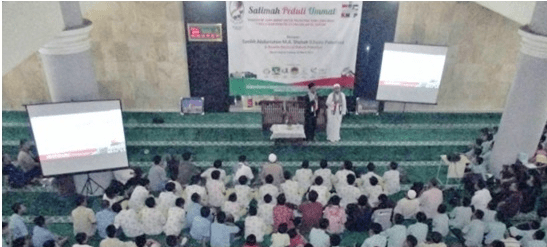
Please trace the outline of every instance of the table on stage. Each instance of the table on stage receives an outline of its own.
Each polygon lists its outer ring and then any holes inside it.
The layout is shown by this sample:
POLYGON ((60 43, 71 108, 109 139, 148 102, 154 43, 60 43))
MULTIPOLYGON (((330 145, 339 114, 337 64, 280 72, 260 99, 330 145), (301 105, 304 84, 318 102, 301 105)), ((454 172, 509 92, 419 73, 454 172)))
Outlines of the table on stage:
POLYGON ((270 129, 272 132, 270 139, 275 141, 282 140, 290 140, 301 141, 305 140, 306 136, 305 137, 304 126, 301 124, 295 124, 291 125, 283 124, 273 124, 270 129))

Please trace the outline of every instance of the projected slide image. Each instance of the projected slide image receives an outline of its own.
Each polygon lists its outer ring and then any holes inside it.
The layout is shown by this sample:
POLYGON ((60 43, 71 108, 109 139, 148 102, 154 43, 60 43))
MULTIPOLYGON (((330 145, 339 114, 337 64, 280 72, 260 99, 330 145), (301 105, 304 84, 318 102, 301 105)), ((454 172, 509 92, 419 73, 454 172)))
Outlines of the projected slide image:
POLYGON ((382 68, 380 76, 380 85, 389 86, 415 87, 426 88, 439 88, 445 59, 445 55, 437 55, 419 54, 407 52, 393 51, 385 51, 383 55, 382 68))
POLYGON ((447 47, 439 46, 431 46, 408 44, 385 43, 382 59, 382 63, 376 99, 380 101, 391 101, 433 104, 437 102, 437 97, 441 82, 447 51, 447 47))
POLYGON ((125 152, 125 140, 122 122, 118 120, 120 114, 119 110, 113 110, 109 111, 82 113, 48 116, 36 117, 31 119, 34 130, 36 140, 48 140, 47 145, 40 145, 38 149, 40 156, 40 162, 46 162, 61 159, 67 159, 105 154, 112 154, 125 152))

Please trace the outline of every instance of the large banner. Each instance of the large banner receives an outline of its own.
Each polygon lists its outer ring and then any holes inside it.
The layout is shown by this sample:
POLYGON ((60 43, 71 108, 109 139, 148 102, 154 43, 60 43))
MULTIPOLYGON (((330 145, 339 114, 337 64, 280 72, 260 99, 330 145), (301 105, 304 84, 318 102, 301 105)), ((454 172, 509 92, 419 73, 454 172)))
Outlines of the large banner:
POLYGON ((306 90, 309 83, 313 82, 320 88, 328 88, 337 83, 341 85, 346 94, 351 95, 354 84, 354 79, 361 14, 362 2, 259 2, 233 1, 227 3, 227 21, 230 95, 288 95, 301 94, 306 90))

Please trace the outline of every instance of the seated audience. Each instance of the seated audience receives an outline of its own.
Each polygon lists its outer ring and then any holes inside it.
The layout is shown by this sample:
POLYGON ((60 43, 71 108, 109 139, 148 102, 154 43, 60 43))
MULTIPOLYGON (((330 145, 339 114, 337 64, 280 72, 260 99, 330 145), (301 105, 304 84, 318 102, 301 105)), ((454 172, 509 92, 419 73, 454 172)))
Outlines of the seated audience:
POLYGON ((350 231, 355 231, 359 232, 368 231, 371 223, 372 209, 368 203, 368 200, 366 196, 363 195, 359 197, 357 204, 349 204, 347 207, 347 217, 346 228, 350 231))
POLYGON ((130 196, 128 204, 130 208, 134 209, 138 213, 144 206, 145 201, 150 195, 148 188, 149 188, 149 180, 147 179, 139 179, 138 184, 133 191, 130 196))
POLYGON ((465 244, 467 246, 481 246, 482 244, 483 239, 485 231, 485 226, 483 222, 482 221, 484 214, 481 210, 476 210, 473 217, 472 221, 462 229, 462 233, 464 234, 465 244))
POLYGON ((429 240, 427 242, 420 245, 418 246, 425 247, 447 247, 447 245, 446 244, 441 241, 443 241, 443 237, 441 233, 434 231, 430 234, 429 240))
POLYGON ((317 201, 323 206, 327 205, 328 200, 330 197, 330 193, 328 187, 324 185, 324 181, 322 177, 318 175, 315 179, 315 184, 310 187, 309 191, 316 191, 318 195, 318 197, 317 201))
POLYGON ((183 247, 188 241, 189 240, 185 237, 181 239, 181 237, 179 236, 173 235, 170 235, 166 236, 166 243, 168 247, 183 247))
POLYGON ((400 214, 396 214, 393 218, 395 219, 393 220, 395 224, 391 228, 387 229, 381 233, 381 234, 387 238, 388 243, 388 247, 402 247, 406 239, 407 234, 407 230, 406 226, 403 225, 404 221, 404 217, 400 214))
MULTIPOLYGON (((93 247, 87 244, 88 240, 87 235, 84 233, 77 233, 75 237, 76 243, 71 247, 93 247)), ((106 227, 105 229, 105 233, 106 233, 106 227)), ((107 237, 105 234, 105 239, 107 237)))
MULTIPOLYGON (((106 228, 110 225, 114 224, 114 220, 117 214, 110 208, 109 201, 105 200, 103 200, 101 206, 102 204, 102 210, 96 213, 97 229, 99 236, 103 239, 107 237, 106 232, 106 228)), ((87 238, 87 233, 86 236, 87 238)))
POLYGON ((191 198, 195 192, 196 193, 200 196, 200 202, 198 202, 202 205, 207 205, 208 201, 208 197, 206 188, 204 186, 200 185, 200 179, 202 179, 198 176, 194 176, 191 180, 191 184, 185 187, 183 194, 183 200, 184 198, 186 203, 184 207, 184 208, 189 209, 189 205, 192 201, 191 198))
POLYGON ((309 243, 313 245, 315 247, 329 247, 330 245, 330 238, 326 231, 328 231, 327 230, 329 226, 329 220, 327 219, 321 219, 319 223, 319 228, 315 228, 315 227, 311 229, 309 237, 310 241, 309 243))
POLYGON ((243 208, 239 202, 236 193, 231 193, 233 194, 230 194, 227 201, 225 201, 221 209, 224 212, 235 222, 239 221, 247 212, 246 208, 243 208))
POLYGON ((251 201, 255 196, 255 191, 248 184, 248 180, 247 176, 243 175, 238 177, 238 183, 240 184, 235 185, 234 191, 235 191, 237 198, 238 203, 240 204, 242 208, 248 208, 249 204, 251 201))
POLYGON ((351 161, 347 160, 343 162, 342 169, 341 169, 336 172, 333 178, 334 182, 334 186, 337 192, 341 188, 339 187, 347 185, 347 176, 351 174, 355 176, 355 172, 351 169, 353 169, 353 165, 351 161))
POLYGON ((238 161, 239 161, 233 168, 232 174, 234 174, 233 179, 233 183, 236 184, 241 176, 246 176, 249 181, 251 181, 254 179, 254 175, 251 168, 249 166, 246 161, 246 157, 245 155, 241 155, 240 157, 239 155, 238 161))
POLYGON ((334 177, 330 168, 328 168, 328 164, 327 160, 321 160, 320 163, 320 169, 316 170, 314 173, 314 179, 318 178, 316 177, 321 177, 323 182, 322 184, 328 189, 328 191, 332 190, 333 186, 332 181, 334 177))
MULTIPOLYGON (((137 212, 133 209, 128 207, 122 209, 121 203, 117 203, 112 206, 112 210, 117 214, 114 219, 114 225, 117 229, 121 228, 125 236, 133 238, 144 234, 144 227, 139 220, 137 212)), ((107 233, 108 236, 108 230, 107 233)))
POLYGON ((187 208, 186 223, 185 228, 191 228, 193 222, 195 218, 201 215, 201 210, 203 206, 200 202, 201 201, 199 193, 195 193, 191 195, 191 201, 186 208, 187 208))
POLYGON ((27 209, 25 205, 20 203, 14 203, 11 208, 14 213, 10 216, 9 226, 9 230, 11 234, 11 238, 12 240, 21 239, 19 238, 27 239, 29 238, 29 234, 28 229, 24 222, 22 215, 27 212, 27 209))
POLYGON ((168 179, 167 176, 166 172, 162 164, 162 159, 160 156, 156 155, 153 159, 154 164, 150 169, 148 173, 148 179, 150 182, 150 191, 155 192, 159 192, 163 190, 168 179))
POLYGON ((394 209, 394 214, 398 213, 402 215, 406 219, 410 219, 412 218, 419 212, 420 208, 420 202, 416 197, 417 193, 413 190, 409 190, 406 195, 406 197, 398 201, 396 206, 394 209))
MULTIPOLYGON (((505 223, 503 223, 503 219, 501 219, 501 215, 497 213, 496 218, 497 219, 491 222, 485 222, 485 232, 486 234, 484 239, 484 243, 486 244, 490 244, 494 242, 495 241, 500 241, 504 240, 504 235, 507 230, 507 227, 505 223)), ((483 217, 483 221, 484 223, 484 219, 483 217)))
POLYGON ((446 212, 447 208, 445 204, 442 204, 438 206, 437 212, 438 214, 433 218, 432 225, 432 231, 440 233, 442 237, 446 237, 448 235, 449 231, 449 218, 446 212))
POLYGON ((83 196, 77 196, 76 203, 77 207, 73 210, 72 210, 71 214, 73 225, 74 235, 80 232, 86 233, 88 237, 94 236, 96 229, 96 224, 97 222, 93 210, 87 207, 87 199, 83 196))
POLYGON ((321 204, 317 200, 318 195, 316 191, 310 191, 308 194, 308 202, 301 204, 298 208, 302 215, 302 222, 299 228, 301 233, 308 233, 313 227, 317 227, 319 224, 319 222, 323 215, 323 208, 321 204))
POLYGON ((312 185, 313 181, 312 182, 313 176, 313 172, 309 167, 309 161, 307 160, 303 160, 302 164, 300 169, 296 170, 294 178, 294 179, 297 183, 298 181, 299 193, 303 195, 309 188, 312 185))
POLYGON ((211 167, 206 170, 200 175, 202 179, 203 178, 206 179, 206 184, 214 178, 212 176, 213 172, 218 171, 219 173, 219 178, 214 180, 218 180, 221 181, 224 185, 226 177, 226 172, 223 168, 222 170, 222 161, 220 160, 215 160, 213 164, 213 167, 211 167))
POLYGON ((371 162, 370 161, 367 165, 367 173, 363 175, 361 175, 361 178, 359 186, 362 192, 363 191, 367 191, 370 186, 370 178, 372 177, 376 177, 380 186, 383 186, 384 180, 383 182, 383 178, 375 173, 376 166, 371 162))
POLYGON ((281 192, 285 194, 287 201, 288 204, 291 204, 297 207, 302 203, 302 200, 303 194, 301 194, 301 190, 299 190, 298 186, 298 182, 291 180, 291 174, 289 171, 285 171, 284 174, 285 182, 280 185, 281 191, 281 192))
POLYGON ((159 195, 158 199, 158 203, 157 207, 166 218, 168 213, 169 208, 174 207, 175 205, 175 201, 176 201, 178 197, 175 193, 176 186, 174 182, 170 182, 166 184, 165 185, 165 191, 161 192, 159 195))
POLYGON ((136 247, 136 244, 132 242, 124 242, 118 239, 116 236, 117 231, 115 226, 113 225, 109 225, 106 229, 107 234, 107 238, 102 240, 99 245, 99 247, 136 247))
POLYGON ((307 242, 305 238, 300 234, 299 234, 295 228, 293 228, 288 231, 288 234, 290 238, 290 243, 289 247, 293 247, 304 246, 307 242))
POLYGON ((344 208, 340 207, 340 197, 334 196, 330 198, 329 205, 323 210, 323 217, 329 220, 329 226, 327 232, 331 234, 340 234, 345 230, 344 225, 347 220, 346 213, 344 208))
POLYGON ((468 198, 464 198, 462 203, 460 206, 459 201, 460 200, 453 200, 454 204, 458 205, 451 211, 449 215, 451 219, 449 223, 452 228, 458 229, 462 229, 470 223, 472 218, 473 214, 472 208, 470 206, 471 200, 468 198))
POLYGON ((10 187, 15 188, 21 188, 28 184, 35 178, 39 177, 41 174, 41 167, 35 167, 30 170, 26 172, 21 168, 16 166, 12 163, 11 158, 8 154, 4 154, 2 162, 3 162, 2 170, 2 174, 7 177, 8 183, 10 187))
POLYGON ((270 229, 273 227, 274 223, 274 219, 273 212, 274 208, 276 205, 272 202, 272 198, 271 195, 267 194, 268 195, 265 195, 263 199, 258 205, 258 215, 264 222, 268 227, 270 229))
POLYGON ((55 235, 45 227, 45 219, 43 216, 39 216, 34 219, 35 228, 34 226, 32 236, 32 242, 33 246, 43 246, 46 241, 53 240, 56 245, 61 246, 68 241, 68 237, 60 237, 55 235))
POLYGON ((424 212, 427 218, 434 218, 437 214, 438 207, 442 204, 443 200, 443 193, 438 187, 438 182, 436 179, 432 179, 429 183, 429 189, 423 192, 419 198, 420 204, 420 211, 424 212))
POLYGON ((190 234, 193 239, 199 242, 203 245, 207 242, 209 241, 211 234, 211 224, 210 215, 211 211, 208 207, 204 207, 202 208, 201 209, 200 216, 195 217, 192 224, 190 231, 190 234))
POLYGON ((352 174, 348 174, 346 178, 346 182, 345 185, 339 185, 338 189, 336 191, 338 195, 341 199, 340 205, 344 208, 346 208, 348 204, 357 203, 358 199, 362 194, 360 189, 355 186, 356 177, 352 174))
POLYGON ((271 247, 285 247, 290 245, 290 238, 288 234, 287 235, 288 227, 287 225, 288 224, 284 223, 278 226, 277 232, 272 234, 271 239, 271 247))
POLYGON ((259 247, 259 244, 258 246, 256 238, 255 236, 251 234, 252 235, 247 236, 246 238, 245 245, 244 243, 243 247, 259 247))
POLYGON ((245 238, 247 238, 252 235, 254 238, 255 242, 263 242, 263 239, 264 235, 271 232, 271 229, 267 229, 269 228, 264 221, 259 217, 257 215, 258 212, 256 207, 251 207, 249 210, 249 214, 250 215, 245 218, 245 238))
POLYGON ((384 190, 385 192, 388 196, 399 192, 400 190, 400 174, 398 170, 397 171, 398 165, 396 162, 392 161, 389 165, 390 169, 383 174, 383 179, 385 182, 384 186, 384 190))
POLYGON ((417 239, 419 244, 424 243, 426 239, 428 231, 428 226, 426 223, 427 218, 424 212, 418 212, 416 215, 417 222, 416 223, 409 226, 408 226, 407 230, 407 234, 409 235, 413 235, 417 239))
POLYGON ((214 170, 211 174, 211 179, 206 182, 206 186, 208 198, 208 202, 210 206, 215 208, 219 208, 224 204, 225 198, 225 191, 226 191, 224 182, 220 180, 221 178, 221 172, 218 170, 214 170))
POLYGON ((363 194, 366 195, 369 200, 369 202, 370 206, 374 208, 375 207, 379 204, 379 200, 378 198, 382 193, 383 195, 383 190, 382 186, 378 184, 378 180, 375 176, 371 176, 369 180, 369 185, 365 191, 362 191, 363 194))
POLYGON ((240 230, 236 225, 226 223, 226 214, 222 211, 217 214, 216 218, 216 222, 211 224, 211 247, 230 247, 231 239, 233 239, 233 235, 239 232, 240 230))
POLYGON ((260 177, 262 184, 265 184, 265 180, 266 176, 270 175, 274 178, 273 185, 277 186, 278 187, 284 182, 283 169, 283 168, 280 163, 277 162, 277 157, 275 154, 271 153, 268 158, 268 163, 263 164, 261 168, 260 177))
MULTIPOLYGON (((195 165, 192 161, 192 154, 189 152, 185 152, 182 156, 183 160, 178 166, 178 175, 176 180, 182 185, 186 185, 190 183, 195 176, 199 177, 200 171, 195 165)), ((190 201, 189 198, 183 198, 187 201, 190 201)), ((192 193, 187 196, 189 197, 194 193, 192 193)), ((202 199, 204 199, 203 196, 202 194, 202 199)))
POLYGON ((259 198, 263 198, 266 194, 268 194, 275 198, 279 195, 279 188, 273 184, 274 180, 274 178, 272 175, 268 175, 265 177, 265 181, 266 183, 259 188, 258 193, 259 198))
POLYGON ((179 236, 185 225, 186 219, 186 212, 183 207, 185 202, 183 198, 177 198, 175 202, 175 206, 168 209, 167 219, 165 224, 163 227, 163 231, 166 236, 172 235, 179 236))
POLYGON ((381 234, 382 232, 382 228, 380 224, 374 223, 373 223, 369 232, 369 237, 365 240, 361 246, 362 247, 383 247, 387 246, 387 238, 381 234))
POLYGON ((294 222, 293 224, 294 214, 293 209, 292 209, 286 205, 286 199, 284 194, 280 194, 277 198, 277 204, 278 205, 273 208, 273 219, 274 221, 273 230, 276 231, 278 227, 282 224, 287 224, 287 227, 294 228, 294 222))

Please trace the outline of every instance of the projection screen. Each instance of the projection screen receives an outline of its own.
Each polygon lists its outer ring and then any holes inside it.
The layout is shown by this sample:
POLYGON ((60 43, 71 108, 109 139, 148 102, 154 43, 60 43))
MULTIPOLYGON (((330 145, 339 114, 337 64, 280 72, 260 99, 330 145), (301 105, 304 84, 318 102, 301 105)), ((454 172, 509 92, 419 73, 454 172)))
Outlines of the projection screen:
POLYGON ((437 102, 437 96, 441 81, 447 51, 447 47, 437 46, 412 45, 406 44, 385 43, 380 76, 377 94, 377 101, 391 101, 434 104, 437 102))
POLYGON ((78 173, 129 167, 128 163, 121 110, 121 105, 119 99, 109 101, 100 101, 78 102, 31 105, 26 106, 42 169, 44 176, 78 173))

